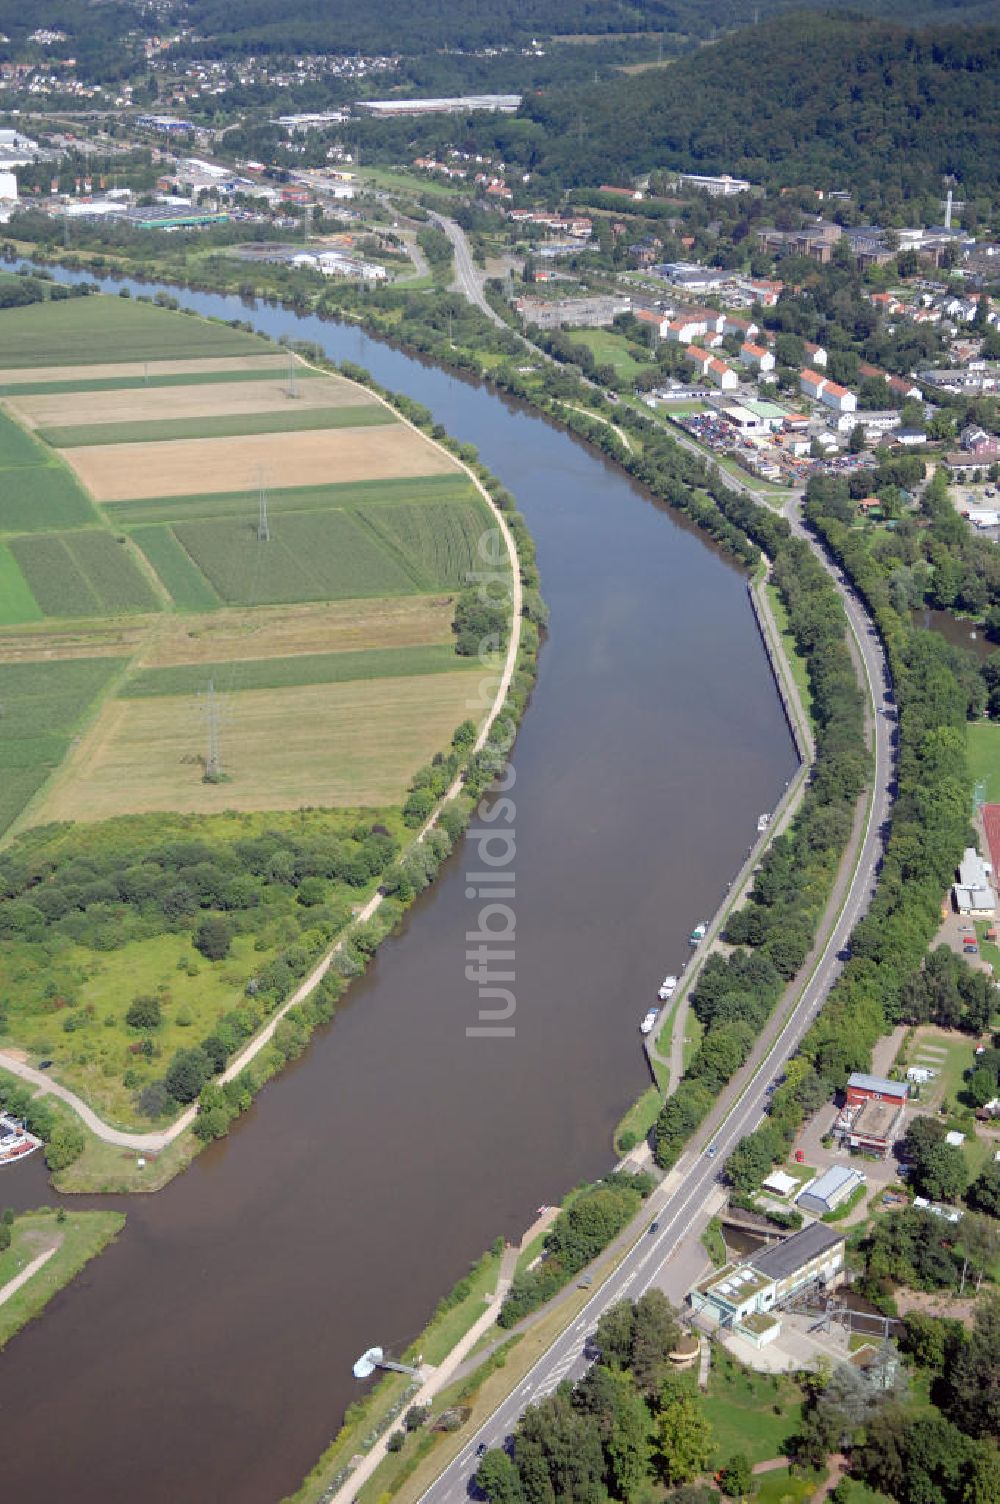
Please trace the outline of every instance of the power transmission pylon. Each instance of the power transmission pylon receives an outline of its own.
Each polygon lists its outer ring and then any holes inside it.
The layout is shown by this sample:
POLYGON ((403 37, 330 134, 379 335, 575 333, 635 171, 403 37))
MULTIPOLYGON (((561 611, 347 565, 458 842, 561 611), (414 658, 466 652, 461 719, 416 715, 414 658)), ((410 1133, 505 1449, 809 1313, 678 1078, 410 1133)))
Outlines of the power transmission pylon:
POLYGON ((220 726, 221 714, 213 680, 209 680, 207 690, 202 692, 204 698, 203 711, 206 720, 207 736, 205 767, 203 778, 205 782, 219 782, 223 776, 220 740, 220 726))
POLYGON ((267 507, 267 493, 262 470, 259 474, 259 507, 257 533, 258 542, 270 541, 270 534, 267 507))

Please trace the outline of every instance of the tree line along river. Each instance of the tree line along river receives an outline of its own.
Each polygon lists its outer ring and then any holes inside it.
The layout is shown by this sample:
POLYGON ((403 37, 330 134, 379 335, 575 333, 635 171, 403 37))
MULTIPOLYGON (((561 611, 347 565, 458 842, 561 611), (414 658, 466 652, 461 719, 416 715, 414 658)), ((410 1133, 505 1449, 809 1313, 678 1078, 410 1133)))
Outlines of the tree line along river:
MULTIPOLYGON (((375 1342, 396 1353, 418 1334, 440 1297, 497 1235, 518 1239, 540 1205, 610 1168, 612 1127, 647 1081, 637 1025, 665 971, 681 969, 692 924, 711 915, 754 837, 757 814, 774 806, 796 762, 740 571, 597 454, 523 407, 342 325, 217 295, 180 292, 185 306, 320 345, 330 357, 364 365, 383 386, 422 401, 457 439, 471 442, 516 499, 534 536, 550 620, 537 686, 513 753, 516 1013, 513 1038, 467 1038, 478 1011, 477 984, 466 979, 466 932, 475 929, 480 901, 465 895, 474 850, 461 846, 303 1056, 270 1084, 234 1130, 159 1195, 115 1200, 129 1216, 124 1235, 0 1355, 4 1486, 24 1504, 72 1497, 79 1504, 272 1503, 294 1489, 333 1435, 358 1387, 350 1375, 354 1357, 375 1342)), ((26 1207, 53 1199, 38 1158, 4 1175, 0 1201, 26 1207)))

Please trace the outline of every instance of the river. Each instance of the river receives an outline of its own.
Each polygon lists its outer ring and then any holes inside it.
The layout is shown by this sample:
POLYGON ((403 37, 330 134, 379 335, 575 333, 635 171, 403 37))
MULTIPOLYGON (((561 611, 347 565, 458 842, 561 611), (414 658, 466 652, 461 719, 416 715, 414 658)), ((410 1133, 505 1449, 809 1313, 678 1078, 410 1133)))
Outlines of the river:
MULTIPOLYGON (((295 1487, 334 1433, 357 1388, 349 1372, 355 1356, 374 1342, 397 1354, 418 1332, 439 1297, 499 1233, 518 1239, 539 1206, 610 1167, 612 1126, 647 1082, 637 1024, 665 970, 680 970, 691 925, 712 913, 754 837, 757 814, 774 807, 796 762, 740 571, 593 452, 522 407, 367 337, 358 330, 260 305, 249 315, 264 332, 304 338, 368 368, 380 383, 424 402, 453 435, 472 444, 517 499, 535 539, 551 621, 535 693, 516 744, 516 1035, 511 1039, 468 1039, 478 1000, 464 976, 466 936, 479 906, 466 898, 465 859, 460 849, 303 1057, 269 1086, 233 1131, 160 1195, 128 1199, 125 1234, 0 1355, 4 1489, 21 1503, 270 1504, 295 1487)), ((4 1175, 0 1198, 30 1205, 49 1195, 37 1160, 4 1175)), ((237 299, 181 292, 182 303, 229 318, 249 316, 237 299)))

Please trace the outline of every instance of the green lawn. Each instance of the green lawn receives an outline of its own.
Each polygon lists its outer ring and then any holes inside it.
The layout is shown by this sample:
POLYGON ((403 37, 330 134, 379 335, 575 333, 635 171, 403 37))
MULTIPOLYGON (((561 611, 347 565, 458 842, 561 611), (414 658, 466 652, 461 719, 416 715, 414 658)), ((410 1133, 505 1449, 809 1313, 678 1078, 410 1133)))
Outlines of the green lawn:
POLYGON ((124 1215, 113 1211, 89 1211, 64 1213, 61 1221, 53 1207, 19 1215, 15 1220, 11 1246, 0 1258, 0 1289, 9 1282, 45 1248, 60 1240, 58 1249, 43 1267, 0 1307, 0 1349, 21 1328, 41 1313, 48 1301, 117 1235, 125 1223, 124 1215))
POLYGON ((983 795, 987 803, 1000 802, 1000 725, 984 720, 979 720, 967 723, 967 752, 971 776, 976 784, 983 784, 983 795))
POLYGON ((225 415, 216 414, 199 417, 73 425, 39 429, 39 437, 54 448, 64 448, 127 443, 142 443, 240 436, 244 435, 389 425, 398 421, 392 411, 380 403, 326 408, 309 408, 225 415))
POLYGON ((753 1464, 783 1455, 786 1439, 795 1432, 801 1421, 802 1398, 798 1387, 787 1377, 760 1375, 739 1364, 724 1350, 714 1344, 708 1390, 704 1403, 706 1417, 712 1426, 715 1440, 713 1467, 719 1467, 735 1453, 744 1453, 753 1464))
POLYGON ((62 365, 112 363, 273 353, 273 346, 257 336, 194 316, 184 317, 146 303, 105 295, 92 295, 9 309, 2 312, 2 342, 0 346, 0 369, 32 368, 62 365))
POLYGON ((920 1103, 921 1110, 926 1111, 946 1098, 953 1103, 964 1087, 964 1074, 973 1064, 975 1042, 967 1035, 937 1029, 933 1026, 921 1026, 916 1029, 906 1055, 906 1065, 923 1065, 937 1072, 936 1077, 921 1088, 920 1103))
POLYGON ((433 674, 464 668, 480 670, 479 659, 458 657, 450 644, 370 649, 191 665, 142 670, 124 683, 119 697, 134 698, 159 695, 194 694, 204 689, 209 678, 226 693, 378 678, 433 674))
POLYGON ((583 329, 572 331, 569 336, 573 343, 584 345, 590 350, 598 364, 613 365, 619 377, 630 379, 649 366, 651 360, 643 358, 645 354, 643 347, 623 334, 609 329, 583 329))
POLYGON ((805 1504, 815 1493, 826 1472, 793 1475, 788 1468, 782 1468, 758 1476, 754 1481, 752 1498, 759 1504, 805 1504))

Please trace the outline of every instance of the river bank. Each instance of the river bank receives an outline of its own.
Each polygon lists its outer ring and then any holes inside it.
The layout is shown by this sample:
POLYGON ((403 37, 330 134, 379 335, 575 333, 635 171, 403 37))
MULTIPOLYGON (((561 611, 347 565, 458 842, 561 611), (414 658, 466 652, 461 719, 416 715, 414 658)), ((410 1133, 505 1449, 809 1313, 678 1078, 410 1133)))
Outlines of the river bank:
POLYGON ((13 1220, 11 1245, 0 1257, 0 1350, 28 1323, 40 1315, 52 1297, 70 1283, 85 1265, 103 1251, 125 1226, 125 1216, 112 1211, 56 1212, 54 1208, 44 1207, 39 1210, 20 1214, 13 1220))

